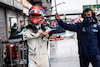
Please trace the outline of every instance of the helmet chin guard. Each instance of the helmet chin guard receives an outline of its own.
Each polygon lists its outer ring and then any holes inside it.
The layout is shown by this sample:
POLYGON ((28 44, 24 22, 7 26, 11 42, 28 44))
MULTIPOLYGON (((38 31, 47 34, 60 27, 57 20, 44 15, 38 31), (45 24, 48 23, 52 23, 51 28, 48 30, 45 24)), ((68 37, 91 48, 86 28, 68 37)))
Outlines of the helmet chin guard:
POLYGON ((44 20, 44 17, 40 18, 36 19, 38 18, 33 18, 29 17, 30 23, 34 24, 32 25, 37 25, 41 24, 44 20))

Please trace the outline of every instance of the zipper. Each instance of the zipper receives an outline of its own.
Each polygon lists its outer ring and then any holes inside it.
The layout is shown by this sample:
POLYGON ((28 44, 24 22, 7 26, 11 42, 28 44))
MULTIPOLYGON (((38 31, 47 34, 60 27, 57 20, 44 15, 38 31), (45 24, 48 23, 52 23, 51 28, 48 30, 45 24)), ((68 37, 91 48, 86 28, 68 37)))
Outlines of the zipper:
POLYGON ((89 36, 89 40, 88 51, 90 56, 91 56, 90 49, 91 39, 91 35, 92 31, 91 33, 92 26, 91 28, 92 24, 90 22, 89 31, 90 35, 89 36))

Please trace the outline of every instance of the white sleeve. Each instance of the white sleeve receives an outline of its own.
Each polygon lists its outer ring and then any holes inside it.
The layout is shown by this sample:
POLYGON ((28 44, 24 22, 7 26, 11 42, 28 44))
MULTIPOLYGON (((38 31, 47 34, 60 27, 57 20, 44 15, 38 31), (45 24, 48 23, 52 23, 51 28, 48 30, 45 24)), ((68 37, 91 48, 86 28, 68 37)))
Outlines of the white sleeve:
POLYGON ((39 37, 39 33, 33 33, 31 30, 27 29, 23 29, 22 31, 18 32, 13 35, 12 34, 9 38, 9 42, 18 42, 24 40, 26 40, 39 37))
POLYGON ((26 30, 22 30, 24 31, 20 34, 23 34, 23 40, 26 40, 34 38, 38 38, 40 34, 38 33, 34 33, 30 30, 28 29, 26 30))

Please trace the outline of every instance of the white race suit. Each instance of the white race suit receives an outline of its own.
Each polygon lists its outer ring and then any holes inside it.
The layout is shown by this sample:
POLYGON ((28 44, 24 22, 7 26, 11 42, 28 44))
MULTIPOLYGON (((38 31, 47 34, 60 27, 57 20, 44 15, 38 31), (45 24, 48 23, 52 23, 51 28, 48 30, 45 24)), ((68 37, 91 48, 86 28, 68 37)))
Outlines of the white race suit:
POLYGON ((22 40, 27 40, 28 48, 28 67, 50 67, 49 62, 48 51, 47 46, 48 48, 47 44, 48 40, 47 42, 46 37, 42 38, 43 37, 39 37, 40 33, 45 32, 49 32, 49 35, 47 36, 51 36, 52 35, 65 33, 65 30, 62 28, 52 28, 47 25, 48 26, 44 26, 45 31, 43 31, 43 28, 42 30, 41 25, 37 26, 34 27, 37 29, 37 32, 32 31, 35 29, 32 29, 32 25, 28 25, 27 27, 22 30, 22 31, 18 33, 18 31, 15 35, 11 35, 9 39, 9 42, 14 42, 22 40))

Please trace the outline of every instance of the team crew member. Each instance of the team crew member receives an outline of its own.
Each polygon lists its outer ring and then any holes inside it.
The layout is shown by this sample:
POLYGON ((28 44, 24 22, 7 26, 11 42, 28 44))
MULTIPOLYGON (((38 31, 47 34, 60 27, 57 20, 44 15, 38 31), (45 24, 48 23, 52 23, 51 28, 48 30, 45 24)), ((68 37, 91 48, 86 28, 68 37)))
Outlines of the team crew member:
POLYGON ((65 29, 68 30, 77 32, 78 46, 79 50, 80 62, 80 67, 88 67, 90 62, 91 62, 93 67, 100 67, 100 56, 99 43, 98 43, 100 40, 100 25, 97 24, 97 20, 95 16, 95 13, 89 8, 88 8, 84 10, 82 16, 84 18, 83 22, 74 24, 67 24, 63 22, 60 18, 60 15, 58 14, 57 13, 55 17, 58 22, 59 25, 65 29))

